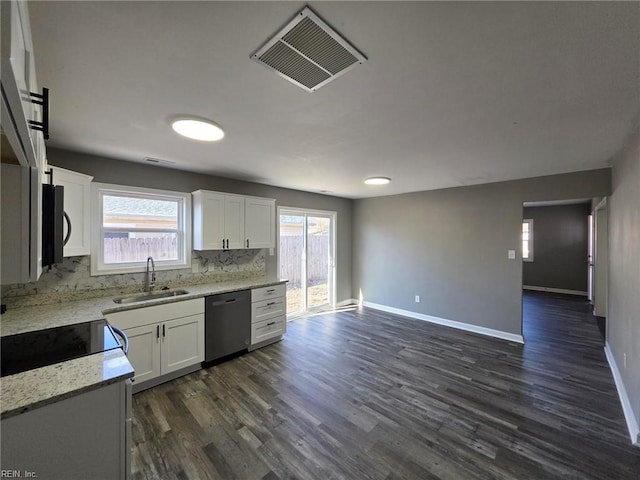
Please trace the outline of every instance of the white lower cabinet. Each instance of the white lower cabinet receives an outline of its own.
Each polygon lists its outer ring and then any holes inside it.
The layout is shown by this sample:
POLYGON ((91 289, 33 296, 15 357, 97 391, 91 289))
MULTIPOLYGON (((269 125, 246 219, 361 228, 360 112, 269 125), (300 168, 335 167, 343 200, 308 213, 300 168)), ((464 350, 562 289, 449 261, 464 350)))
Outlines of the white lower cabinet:
MULTIPOLYGON (((137 327, 124 329, 129 341, 129 346, 128 359, 134 368, 135 372, 135 379, 138 384, 157 377, 161 374, 160 363, 160 342, 156 335, 159 325, 153 324, 137 327)), ((112 323, 117 326, 115 323, 109 320, 112 323)))
POLYGON ((131 395, 130 380, 125 380, 67 398, 2 420, 1 438, 2 476, 59 480, 78 479, 130 479, 131 433, 131 395))
POLYGON ((160 363, 162 374, 173 372, 192 365, 200 363, 204 360, 204 314, 198 314, 165 322, 162 326, 163 332, 163 350, 160 363))
POLYGON ((286 288, 284 284, 280 284, 274 286, 264 287, 252 290, 251 343, 250 350, 254 349, 279 340, 286 331, 286 288))
POLYGON ((128 358, 135 371, 135 392, 173 378, 169 374, 185 371, 192 367, 197 370, 204 359, 204 299, 200 298, 167 304, 145 307, 105 315, 109 323, 123 330, 129 339, 129 347, 128 358))

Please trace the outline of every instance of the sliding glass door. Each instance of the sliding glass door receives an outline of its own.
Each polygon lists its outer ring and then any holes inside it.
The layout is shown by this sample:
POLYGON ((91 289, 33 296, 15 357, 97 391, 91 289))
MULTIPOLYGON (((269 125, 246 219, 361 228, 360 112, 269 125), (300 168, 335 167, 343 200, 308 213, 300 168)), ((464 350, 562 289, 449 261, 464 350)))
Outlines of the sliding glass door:
POLYGON ((279 255, 280 277, 288 279, 287 290, 287 313, 293 315, 327 307, 333 307, 335 295, 334 291, 335 279, 334 257, 335 243, 335 212, 320 212, 281 207, 279 211, 279 255))

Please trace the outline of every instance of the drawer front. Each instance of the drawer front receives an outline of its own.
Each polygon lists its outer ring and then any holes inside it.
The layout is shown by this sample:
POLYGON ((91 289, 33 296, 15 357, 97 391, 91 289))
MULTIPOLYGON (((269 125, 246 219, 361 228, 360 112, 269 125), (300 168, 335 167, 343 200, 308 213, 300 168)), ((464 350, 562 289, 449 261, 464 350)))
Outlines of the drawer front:
POLYGON ((252 324, 251 337, 251 344, 254 345, 269 339, 283 335, 286 331, 286 319, 284 315, 276 317, 256 323, 252 324))
POLYGON ((285 301, 284 297, 279 297, 277 298, 264 300, 252 303, 252 323, 255 323, 275 317, 285 315, 286 309, 285 301))
POLYGON ((204 298, 197 298, 195 299, 187 300, 133 309, 114 313, 106 314, 105 317, 109 323, 119 328, 124 329, 137 327, 154 323, 159 323, 167 320, 189 316, 204 313, 204 298))
POLYGON ((252 302, 254 302, 269 299, 271 298, 284 297, 286 293, 286 284, 279 284, 266 287, 257 288, 252 290, 252 302))

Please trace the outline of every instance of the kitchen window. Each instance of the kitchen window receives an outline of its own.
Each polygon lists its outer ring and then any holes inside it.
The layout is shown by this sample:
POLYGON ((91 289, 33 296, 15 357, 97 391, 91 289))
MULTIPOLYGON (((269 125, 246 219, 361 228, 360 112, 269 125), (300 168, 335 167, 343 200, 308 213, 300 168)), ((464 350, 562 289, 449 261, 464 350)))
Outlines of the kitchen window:
POLYGON ((522 225, 522 259, 525 261, 533 262, 533 219, 524 219, 522 225))
POLYGON ((145 271, 147 257, 153 257, 156 270, 190 268, 191 234, 191 195, 186 193, 95 183, 92 188, 94 201, 91 266, 91 275, 98 275, 140 272, 145 271))

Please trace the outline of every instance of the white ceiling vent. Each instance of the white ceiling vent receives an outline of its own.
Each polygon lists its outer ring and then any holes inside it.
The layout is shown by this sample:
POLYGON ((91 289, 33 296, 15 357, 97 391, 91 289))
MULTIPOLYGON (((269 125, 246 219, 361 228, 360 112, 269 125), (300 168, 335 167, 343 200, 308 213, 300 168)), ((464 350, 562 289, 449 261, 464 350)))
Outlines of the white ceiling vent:
POLYGON ((312 92, 329 83, 361 63, 366 62, 366 58, 307 7, 301 11, 281 30, 252 55, 253 59, 274 71, 284 78, 306 90, 312 92))

